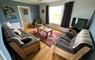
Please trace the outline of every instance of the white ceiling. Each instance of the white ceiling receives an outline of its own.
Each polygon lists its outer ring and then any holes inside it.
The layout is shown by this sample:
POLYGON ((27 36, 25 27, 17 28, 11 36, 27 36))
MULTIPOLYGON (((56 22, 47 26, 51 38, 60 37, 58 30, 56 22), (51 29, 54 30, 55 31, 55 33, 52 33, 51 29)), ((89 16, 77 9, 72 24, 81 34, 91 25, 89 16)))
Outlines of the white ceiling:
POLYGON ((60 1, 63 1, 61 0, 12 0, 15 1, 22 2, 32 4, 37 4, 48 3, 60 1))

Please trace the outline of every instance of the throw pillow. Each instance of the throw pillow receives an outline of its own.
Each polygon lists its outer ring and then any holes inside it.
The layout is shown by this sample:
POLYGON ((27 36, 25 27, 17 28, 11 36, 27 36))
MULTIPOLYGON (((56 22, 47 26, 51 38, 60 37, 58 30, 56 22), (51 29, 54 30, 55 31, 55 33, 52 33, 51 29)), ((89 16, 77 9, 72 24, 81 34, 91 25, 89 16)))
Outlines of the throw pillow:
POLYGON ((21 34, 21 32, 17 29, 12 30, 18 35, 20 36, 21 34))
POLYGON ((76 35, 75 33, 71 32, 67 32, 66 35, 72 38, 76 35))
POLYGON ((33 40, 32 39, 31 37, 28 37, 24 38, 20 41, 24 42, 25 45, 27 43, 33 40))

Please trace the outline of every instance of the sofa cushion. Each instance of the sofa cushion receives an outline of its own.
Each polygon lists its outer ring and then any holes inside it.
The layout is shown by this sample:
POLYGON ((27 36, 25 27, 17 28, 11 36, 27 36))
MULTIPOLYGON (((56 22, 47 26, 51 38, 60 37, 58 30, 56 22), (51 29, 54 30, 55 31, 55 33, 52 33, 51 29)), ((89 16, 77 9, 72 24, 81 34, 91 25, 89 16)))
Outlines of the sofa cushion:
POLYGON ((21 31, 20 31, 17 29, 13 29, 13 30, 17 35, 21 35, 21 31))
POLYGON ((74 33, 69 31, 69 32, 66 33, 66 35, 72 38, 77 34, 74 33))
POLYGON ((60 37, 61 38, 69 42, 71 42, 72 38, 68 36, 66 34, 60 37))
POLYGON ((83 43, 90 45, 94 45, 92 43, 92 38, 91 40, 90 34, 88 30, 83 29, 77 36, 75 42, 73 46, 73 48, 75 48, 79 45, 83 43))
POLYGON ((24 45, 24 41, 23 43, 20 38, 18 38, 15 36, 16 37, 11 37, 6 39, 10 42, 13 41, 17 43, 19 46, 23 46, 24 45))
POLYGON ((25 44, 30 42, 31 40, 32 42, 32 38, 31 37, 27 37, 20 40, 25 44))
POLYGON ((75 42, 76 38, 76 36, 73 38, 72 39, 69 46, 73 49, 74 48, 72 48, 75 42))
POLYGON ((11 26, 10 22, 4 22, 3 25, 5 27, 12 29, 12 24, 11 26))
MULTIPOLYGON (((67 41, 67 40, 60 38, 59 37, 58 41, 55 46, 57 46, 59 48, 71 53, 74 54, 76 52, 72 49, 73 43, 71 44, 72 43, 67 41)), ((73 40, 74 40, 74 39, 73 38, 73 40)))
POLYGON ((2 27, 3 30, 5 34, 6 38, 15 37, 16 35, 10 28, 3 26, 5 27, 2 27))

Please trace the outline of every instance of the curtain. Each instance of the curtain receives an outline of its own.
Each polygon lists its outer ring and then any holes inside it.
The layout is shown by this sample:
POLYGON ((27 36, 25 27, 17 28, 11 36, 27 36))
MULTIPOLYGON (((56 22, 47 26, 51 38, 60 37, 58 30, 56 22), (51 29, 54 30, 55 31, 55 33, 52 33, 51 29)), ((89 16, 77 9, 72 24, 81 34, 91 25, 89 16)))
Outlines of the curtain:
POLYGON ((65 3, 65 7, 63 16, 61 24, 61 27, 68 28, 70 23, 71 16, 73 7, 73 2, 74 4, 73 0, 72 2, 65 3))
POLYGON ((95 14, 95 9, 91 17, 86 26, 86 29, 89 29, 90 25, 91 25, 95 14))
POLYGON ((46 24, 49 24, 49 7, 50 6, 46 5, 46 24))

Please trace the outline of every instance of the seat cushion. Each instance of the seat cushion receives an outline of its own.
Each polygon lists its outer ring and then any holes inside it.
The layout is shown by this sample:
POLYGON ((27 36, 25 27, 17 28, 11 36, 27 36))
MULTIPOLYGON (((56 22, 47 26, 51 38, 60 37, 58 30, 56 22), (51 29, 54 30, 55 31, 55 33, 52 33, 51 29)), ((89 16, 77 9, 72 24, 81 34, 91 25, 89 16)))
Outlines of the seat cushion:
POLYGON ((32 42, 32 38, 30 37, 26 37, 28 38, 24 38, 20 40, 25 44, 30 42, 31 40, 32 42))
MULTIPOLYGON (((71 43, 65 40, 66 39, 59 38, 58 41, 55 46, 64 50, 73 54, 76 52, 72 49, 72 46, 70 46, 71 44, 71 43)), ((72 44, 72 45, 73 45, 74 44, 72 44)))
POLYGON ((21 35, 21 31, 20 31, 17 29, 12 30, 16 33, 14 34, 21 35))
POLYGON ((2 28, 4 32, 4 36, 5 34, 6 38, 15 37, 16 35, 10 28, 6 27, 2 27, 2 28))
POLYGON ((66 34, 60 37, 61 38, 69 42, 73 39, 72 38, 68 36, 66 34))
POLYGON ((66 35, 72 38, 77 34, 74 33, 69 31, 69 32, 66 33, 66 35))

